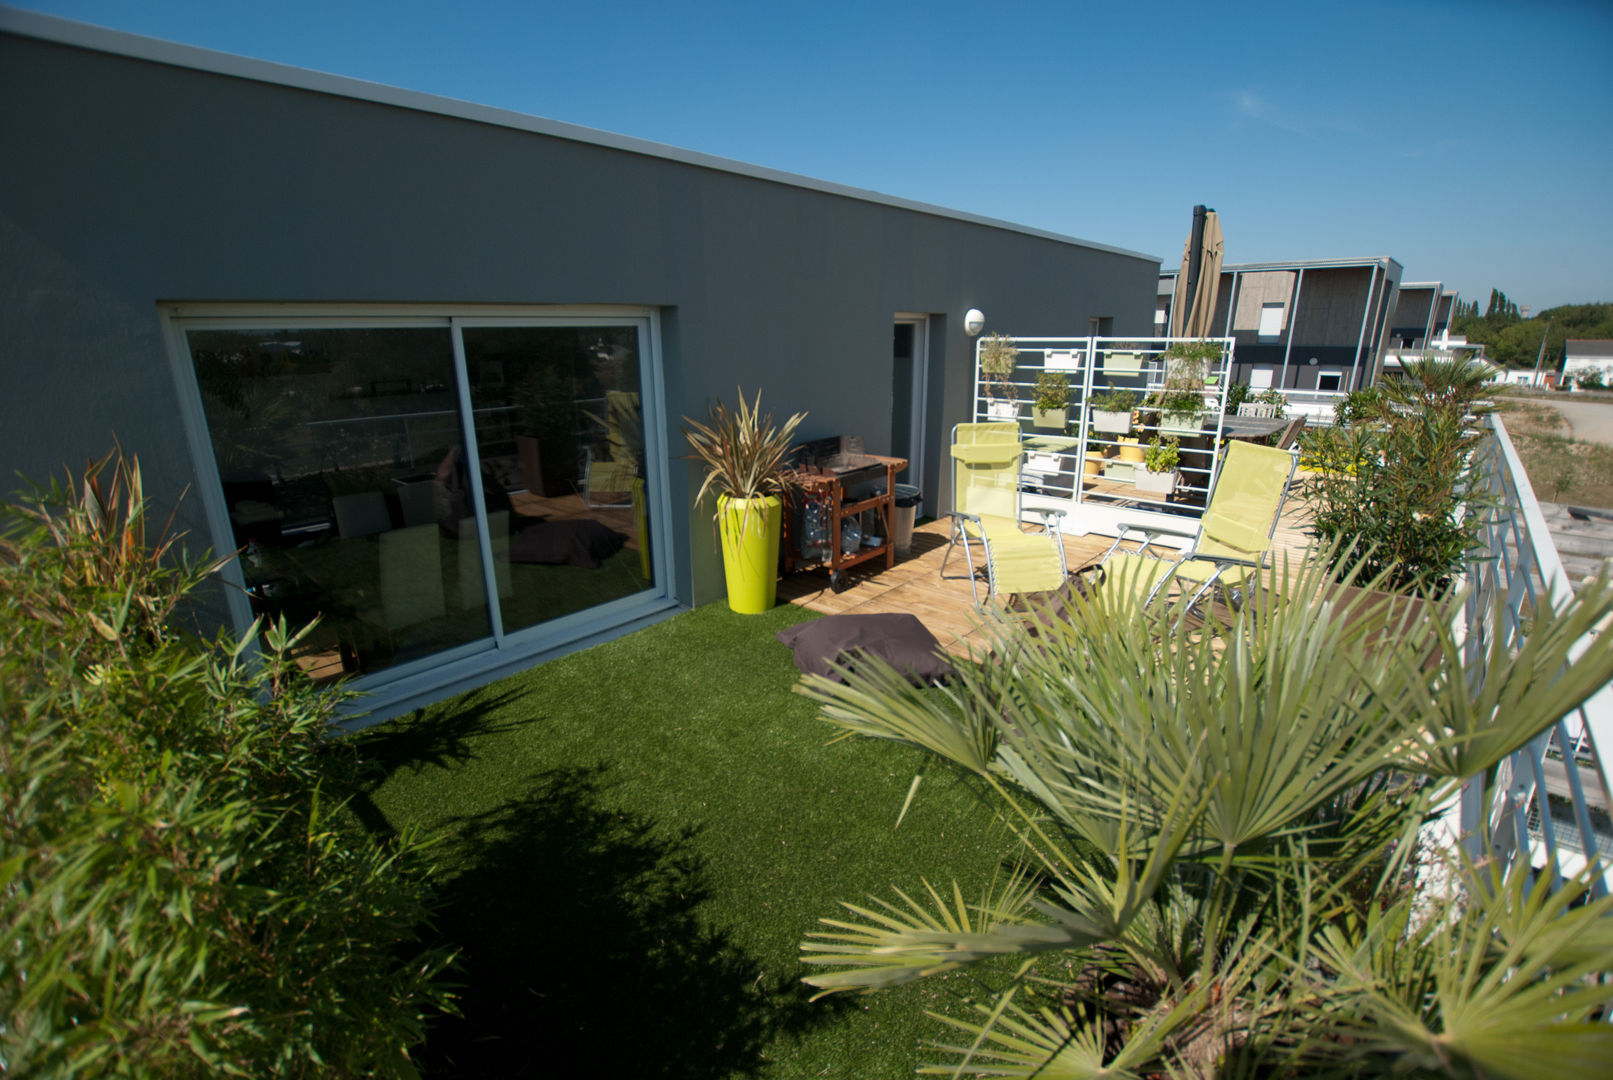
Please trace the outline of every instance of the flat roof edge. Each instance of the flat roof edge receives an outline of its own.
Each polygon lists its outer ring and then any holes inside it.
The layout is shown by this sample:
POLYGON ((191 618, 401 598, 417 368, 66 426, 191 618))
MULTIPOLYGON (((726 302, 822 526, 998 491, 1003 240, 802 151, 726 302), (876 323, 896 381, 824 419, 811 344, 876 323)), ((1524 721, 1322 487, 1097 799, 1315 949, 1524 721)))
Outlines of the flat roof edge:
MULTIPOLYGON (((1372 257, 1237 263, 1224 263, 1221 268, 1222 273, 1270 270, 1293 270, 1315 268, 1343 268, 1392 264, 1403 269, 1397 260, 1389 256, 1372 257)), ((1181 271, 1179 266, 1162 269, 1161 276, 1175 276, 1181 271)))
POLYGON ((0 5, 0 32, 129 58, 445 116, 579 142, 847 198, 1008 231, 1061 243, 1161 264, 1160 257, 1003 220, 632 137, 476 103, 160 39, 0 5))

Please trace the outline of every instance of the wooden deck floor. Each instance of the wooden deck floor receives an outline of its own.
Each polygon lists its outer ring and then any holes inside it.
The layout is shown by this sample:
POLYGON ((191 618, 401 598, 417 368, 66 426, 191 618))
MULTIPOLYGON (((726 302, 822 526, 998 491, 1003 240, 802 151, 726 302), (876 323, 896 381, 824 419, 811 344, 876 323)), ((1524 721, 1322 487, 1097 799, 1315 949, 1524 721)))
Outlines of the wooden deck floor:
MULTIPOLYGON (((917 616, 947 651, 961 656, 985 644, 973 605, 967 567, 961 549, 954 549, 943 580, 939 570, 947 547, 948 523, 945 519, 916 527, 911 554, 886 571, 881 559, 849 572, 847 589, 837 595, 829 588, 827 572, 820 570, 792 574, 780 581, 779 598, 824 614, 908 612, 917 616)), ((1291 497, 1275 536, 1274 552, 1280 561, 1284 549, 1296 554, 1308 544, 1302 507, 1291 497)), ((1064 536, 1067 561, 1072 573, 1097 561, 1112 543, 1112 536, 1064 536)), ((976 548, 976 565, 979 593, 984 602, 987 590, 985 572, 976 548)))

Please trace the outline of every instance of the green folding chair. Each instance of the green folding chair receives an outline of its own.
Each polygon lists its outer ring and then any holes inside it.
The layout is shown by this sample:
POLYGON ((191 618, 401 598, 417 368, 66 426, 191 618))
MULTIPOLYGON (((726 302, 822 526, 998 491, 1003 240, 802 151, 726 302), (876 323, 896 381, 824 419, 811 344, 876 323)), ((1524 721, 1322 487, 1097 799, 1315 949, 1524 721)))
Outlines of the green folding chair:
POLYGON ((1155 524, 1122 524, 1120 534, 1097 565, 1103 570, 1103 589, 1125 612, 1146 606, 1175 585, 1188 595, 1186 610, 1191 610, 1217 589, 1236 607, 1265 564, 1297 460, 1291 452, 1237 440, 1229 445, 1198 533, 1155 524), (1192 541, 1183 551, 1161 543, 1165 536, 1192 541), (1120 551, 1122 543, 1142 541, 1135 550, 1120 551))
POLYGON ((1018 425, 1013 422, 963 423, 954 427, 950 449, 954 467, 953 509, 949 513, 952 533, 940 569, 942 578, 954 546, 963 545, 975 607, 980 606, 972 544, 980 544, 987 572, 989 598, 1056 590, 1067 581, 1068 571, 1059 523, 1064 510, 1022 509, 1019 480, 1022 451, 1018 425), (1020 521, 1026 512, 1041 517, 1042 531, 1025 533, 1020 521))

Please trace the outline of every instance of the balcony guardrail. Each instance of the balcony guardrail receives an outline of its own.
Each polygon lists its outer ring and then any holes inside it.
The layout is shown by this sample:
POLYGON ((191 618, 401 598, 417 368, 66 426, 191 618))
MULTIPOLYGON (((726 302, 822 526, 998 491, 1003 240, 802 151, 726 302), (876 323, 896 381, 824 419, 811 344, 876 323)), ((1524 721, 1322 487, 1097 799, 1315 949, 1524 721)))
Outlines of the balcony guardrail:
MULTIPOLYGON (((1476 777, 1465 787, 1459 808, 1460 830, 1469 853, 1477 857, 1488 843, 1490 855, 1511 860, 1519 871, 1535 874, 1554 891, 1565 877, 1589 867, 1592 896, 1606 896, 1613 838, 1608 811, 1613 805, 1607 766, 1597 747, 1613 747, 1613 686, 1605 688, 1502 764, 1492 779, 1476 777)), ((1480 494, 1488 517, 1481 536, 1482 548, 1470 563, 1463 646, 1466 664, 1482 678, 1489 649, 1496 634, 1509 649, 1528 628, 1529 612, 1545 604, 1558 611, 1571 600, 1572 589, 1518 455, 1500 419, 1492 414, 1485 419, 1491 434, 1480 447, 1480 494)), ((1570 654, 1577 661, 1588 640, 1570 654)))

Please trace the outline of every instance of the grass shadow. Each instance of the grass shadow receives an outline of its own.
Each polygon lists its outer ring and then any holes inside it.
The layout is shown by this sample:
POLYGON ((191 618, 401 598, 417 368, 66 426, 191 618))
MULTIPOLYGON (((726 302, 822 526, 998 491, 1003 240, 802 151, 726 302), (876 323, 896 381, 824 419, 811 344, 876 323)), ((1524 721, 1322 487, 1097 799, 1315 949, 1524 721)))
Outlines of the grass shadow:
POLYGON ((761 964, 699 916, 707 895, 702 857, 694 852, 692 827, 669 836, 647 818, 609 806, 605 766, 552 768, 532 775, 522 796, 481 814, 454 819, 447 829, 467 868, 449 883, 436 922, 446 945, 459 950, 460 1015, 436 1021, 418 1059, 431 1076, 532 1076, 569 1075, 704 1078, 757 1071, 764 1066, 763 1049, 777 1036, 826 1022, 838 1010, 810 1005, 799 982, 763 978, 761 964))

